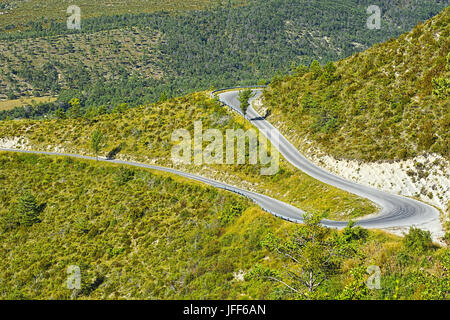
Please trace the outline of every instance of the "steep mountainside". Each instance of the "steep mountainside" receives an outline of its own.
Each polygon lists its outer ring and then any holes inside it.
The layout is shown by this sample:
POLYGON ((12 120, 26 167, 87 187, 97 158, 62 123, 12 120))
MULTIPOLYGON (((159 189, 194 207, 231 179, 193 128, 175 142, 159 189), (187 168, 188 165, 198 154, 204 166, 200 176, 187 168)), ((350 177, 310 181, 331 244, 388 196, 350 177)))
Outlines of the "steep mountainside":
MULTIPOLYGON (((406 1, 377 0, 382 16, 380 30, 367 29, 367 8, 374 3, 369 0, 253 0, 244 2, 224 1, 219 7, 217 1, 206 9, 186 12, 186 6, 179 1, 181 12, 171 13, 142 9, 138 4, 145 1, 133 1, 127 12, 119 2, 105 8, 102 0, 84 8, 84 0, 80 4, 83 11, 81 31, 67 29, 64 10, 48 8, 45 12, 41 10, 20 11, 22 7, 39 5, 37 1, 24 2, 10 13, 0 15, 0 22, 10 18, 18 10, 29 23, 19 29, 9 26, 0 35, 0 73, 0 99, 16 99, 23 96, 59 95, 58 105, 67 108, 70 98, 79 97, 83 107, 99 107, 103 105, 110 109, 123 102, 133 105, 159 99, 161 95, 176 96, 209 88, 269 81, 277 73, 289 73, 291 67, 317 59, 323 63, 345 57, 409 30, 418 22, 429 18, 442 10, 447 2, 438 0, 406 1), (55 19, 54 10, 61 13, 61 18, 55 19)), ((0 118, 31 117, 51 113, 55 109, 47 106, 37 111, 0 112, 0 118)), ((153 8, 164 8, 170 2, 157 0, 156 4, 153 8)), ((207 0, 193 2, 206 4, 207 0)), ((55 5, 62 6, 59 0, 55 5)))
MULTIPOLYGON (((323 213, 332 218, 343 220, 373 213, 378 211, 371 202, 320 182, 302 173, 280 157, 280 170, 274 175, 265 176, 260 174, 261 167, 269 167, 258 161, 258 165, 249 164, 248 146, 245 164, 226 164, 224 157, 223 164, 205 164, 200 165, 175 163, 171 160, 172 147, 179 143, 171 140, 172 134, 178 129, 187 129, 194 137, 194 121, 202 121, 203 130, 218 129, 224 136, 222 144, 226 144, 225 129, 241 129, 246 130, 251 128, 247 121, 244 125, 242 118, 224 108, 217 102, 211 99, 208 93, 201 92, 163 102, 127 109, 117 108, 114 113, 97 116, 93 114, 91 118, 83 118, 78 115, 74 118, 51 120, 13 120, 0 122, 0 146, 23 148, 46 151, 50 150, 82 154, 93 154, 91 147, 91 135, 97 129, 105 135, 105 143, 99 155, 104 155, 114 151, 116 157, 147 163, 153 163, 168 167, 176 167, 186 171, 195 173, 250 190, 256 191, 290 203, 308 212, 323 213)), ((210 142, 203 141, 204 149, 210 142)), ((69 113, 75 113, 72 107, 69 113)))
MULTIPOLYGON (((105 299, 126 298, 166 299, 175 298, 237 298, 239 293, 262 296, 267 285, 260 287, 256 282, 248 292, 246 283, 233 281, 233 273, 251 268, 254 263, 261 261, 267 253, 259 248, 260 234, 269 229, 286 228, 288 224, 272 217, 251 205, 247 200, 239 196, 176 177, 135 168, 127 168, 65 158, 0 153, 0 180, 3 186, 0 195, 0 299, 68 299, 72 297, 105 299), (32 225, 21 223, 18 203, 25 192, 31 192, 36 200, 38 217, 32 225), (81 269, 81 289, 74 296, 66 285, 68 267, 74 265, 81 269), (244 242, 243 238, 250 235, 255 238, 244 242), (233 228, 239 224, 239 231, 233 228)), ((27 202, 32 208, 33 199, 27 202)))
POLYGON ((348 58, 322 67, 317 63, 312 63, 309 68, 299 67, 294 75, 283 78, 279 77, 274 80, 264 94, 264 105, 273 111, 268 121, 276 122, 289 129, 289 135, 298 137, 298 147, 304 150, 310 147, 316 147, 339 159, 354 159, 367 161, 405 159, 425 153, 435 153, 449 160, 450 156, 450 7, 437 16, 415 27, 412 31, 348 58))
MULTIPOLYGON (((283 266, 294 267, 291 261, 283 261, 262 245, 269 234, 285 238, 296 230, 297 226, 271 216, 239 196, 176 177, 147 170, 68 158, 0 153, 0 299, 286 299, 299 298, 288 291, 282 284, 255 275, 254 270, 276 270, 269 274, 280 276, 283 266), (81 288, 74 290, 67 286, 69 278, 77 266, 80 272, 81 288)), ((338 233, 328 229, 328 241, 341 241, 343 247, 352 248, 342 261, 333 265, 335 272, 308 298, 313 299, 448 299, 449 286, 448 273, 450 258, 448 250, 427 245, 422 247, 379 232, 355 230, 338 233), (382 265, 381 290, 368 290, 365 285, 368 275, 365 271, 368 265, 382 265)))
MULTIPOLYGON (((214 7, 221 4, 223 0, 188 0, 190 1, 176 0, 165 1, 157 0, 136 0, 118 1, 98 0, 94 1, 84 0, 78 0, 74 2, 70 0, 0 0, 0 11, 3 16, 0 20, 0 27, 8 31, 16 29, 22 30, 26 28, 30 21, 41 19, 52 20, 61 22, 66 20, 66 11, 69 5, 73 5, 80 6, 82 17, 87 18, 97 17, 103 15, 115 15, 127 13, 148 13, 160 11, 175 12, 187 10, 196 10, 214 7)), ((232 0, 232 4, 245 4, 245 0, 232 0)))

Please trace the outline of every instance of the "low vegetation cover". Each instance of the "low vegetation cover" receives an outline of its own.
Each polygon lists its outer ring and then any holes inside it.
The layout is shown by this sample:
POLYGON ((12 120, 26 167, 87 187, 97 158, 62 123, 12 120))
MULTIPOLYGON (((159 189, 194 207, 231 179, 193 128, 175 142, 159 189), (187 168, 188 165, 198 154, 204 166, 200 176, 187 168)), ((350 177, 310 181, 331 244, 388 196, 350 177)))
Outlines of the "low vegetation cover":
MULTIPOLYGON (((0 27, 7 31, 16 30, 26 30, 30 21, 41 19, 45 13, 45 19, 61 22, 66 20, 65 13, 69 5, 76 5, 82 8, 82 13, 84 17, 89 18, 97 17, 103 15, 115 15, 129 13, 148 13, 162 11, 175 13, 180 11, 206 9, 220 5, 223 0, 192 0, 188 1, 176 0, 165 1, 157 0, 132 0, 112 2, 107 0, 96 0, 98 1, 80 0, 74 2, 67 0, 46 0, 45 2, 37 0, 0 0, 0 11, 4 15, 0 21, 0 27)), ((245 4, 245 0, 231 0, 232 5, 245 4)))
MULTIPOLYGON (((322 66, 315 60, 309 67, 299 66, 293 76, 275 78, 264 94, 264 104, 273 111, 269 121, 282 123, 302 138, 312 141, 314 146, 338 158, 363 160, 367 161, 405 159, 424 153, 436 153, 448 159, 450 158, 450 110, 449 102, 450 94, 450 9, 448 8, 437 16, 416 26, 412 31, 343 60, 322 66)), ((306 146, 298 145, 301 150, 306 146)))
MULTIPOLYGON (((13 138, 23 139, 30 149, 47 151, 54 150, 72 153, 107 156, 172 167, 210 177, 246 189, 254 190, 292 204, 306 211, 316 213, 325 213, 328 218, 343 220, 354 218, 377 212, 377 208, 369 201, 320 182, 299 171, 280 157, 280 170, 274 175, 263 176, 259 173, 262 166, 260 162, 256 165, 250 164, 247 146, 246 164, 205 164, 201 165, 176 163, 172 162, 172 149, 179 141, 172 141, 172 134, 178 129, 188 129, 193 137, 194 121, 201 121, 204 129, 219 129, 224 135, 227 129, 250 129, 251 125, 240 116, 223 107, 205 92, 200 92, 183 97, 129 109, 124 105, 118 107, 114 112, 101 115, 94 109, 85 116, 81 116, 79 102, 76 98, 71 101, 72 107, 67 111, 72 117, 65 119, 27 120, 0 121, 0 139, 9 140, 13 138), (92 144, 95 131, 103 136, 94 149, 92 144)), ((210 142, 203 141, 204 149, 210 142)), ((64 118, 64 113, 59 116, 64 118)))
POLYGON ((319 226, 317 216, 311 216, 305 225, 296 225, 271 216, 240 196, 173 176, 142 169, 69 158, 9 153, 2 152, 0 156, 0 250, 0 299, 448 299, 450 258, 448 250, 434 246, 431 242, 429 233, 413 228, 405 239, 353 226, 339 232, 319 226), (370 289, 365 285, 370 275, 365 270, 372 265, 380 266, 380 289, 370 289), (80 267, 81 289, 68 289, 67 284, 74 266, 80 267), (302 280, 312 268, 318 285, 310 286, 302 280), (291 253, 295 260, 279 253, 291 253), (288 272, 295 273, 299 278, 291 278, 288 272), (334 252, 329 261, 325 253, 334 252))
POLYGON ((16 108, 21 108, 25 107, 25 111, 27 108, 28 110, 36 108, 39 104, 51 102, 57 99, 53 97, 41 97, 37 98, 35 97, 33 98, 24 98, 12 100, 0 101, 0 111, 6 110, 10 110, 16 108))
MULTIPOLYGON (((271 176, 260 175, 261 164, 250 166, 248 152, 245 164, 180 164, 171 161, 172 133, 177 129, 194 130, 194 121, 201 121, 205 129, 251 129, 251 124, 210 97, 208 92, 190 92, 239 84, 270 83, 263 96, 269 121, 289 126, 294 133, 336 157, 371 161, 409 158, 428 151, 449 158, 450 125, 449 102, 450 89, 449 12, 447 1, 431 0, 399 2, 381 0, 382 30, 371 30, 366 27, 368 0, 257 0, 133 1, 121 2, 79 0, 82 11, 82 31, 68 30, 65 24, 67 1, 0 1, 0 97, 0 146, 123 159, 177 168, 268 195, 307 211, 304 224, 298 225, 275 218, 244 197, 166 173, 129 166, 66 157, 0 152, 0 299, 438 299, 449 300, 450 250, 432 243, 430 233, 413 227, 403 238, 356 226, 353 220, 378 211, 373 203, 310 178, 281 158, 279 172, 271 176), (442 13, 400 36, 335 63, 330 63, 411 29, 417 22, 428 18, 444 9, 442 13), (320 224, 322 218, 351 221, 343 231, 326 228, 320 224), (78 289, 69 286, 73 270, 80 270, 81 282, 78 289), (32 106, 17 107, 18 100, 32 106), (47 17, 39 16, 45 4, 47 17)), ((251 91, 241 93, 240 98, 245 103, 251 91)), ((449 231, 443 239, 449 245, 449 231)))
MULTIPOLYGON (((191 92, 236 85, 242 85, 268 82, 273 76, 290 72, 292 65, 309 64, 315 59, 322 63, 343 58, 409 30, 418 22, 429 18, 445 8, 445 2, 434 0, 413 1, 401 4, 390 0, 376 1, 382 12, 382 23, 380 31, 367 29, 367 7, 373 3, 369 0, 251 0, 244 2, 224 1, 220 5, 206 5, 204 10, 181 11, 176 14, 157 10, 158 7, 174 6, 187 7, 193 2, 168 1, 132 1, 124 12, 124 5, 117 2, 108 7, 104 15, 97 16, 105 2, 91 2, 85 9, 82 4, 82 30, 67 30, 64 11, 59 8, 70 3, 55 1, 56 10, 50 2, 47 17, 39 19, 43 11, 30 11, 26 27, 8 27, 0 35, 0 60, 5 62, 0 65, 0 99, 13 99, 25 96, 59 95, 58 103, 46 104, 37 109, 27 111, 20 109, 0 113, 0 119, 10 118, 39 117, 54 112, 57 107, 69 108, 68 100, 78 97, 84 110, 90 107, 112 109, 122 102, 135 106, 147 102, 155 102, 162 96, 181 96, 191 92), (60 12, 61 19, 53 20, 53 11, 60 12), (96 9, 94 16, 89 13, 91 8, 96 9), (148 9, 139 9, 148 5, 148 9)), ((45 5, 36 1, 20 2, 16 10, 45 5)), ((3 15, 0 21, 14 17, 16 8, 3 15)), ((192 3, 208 4, 206 0, 192 3)))

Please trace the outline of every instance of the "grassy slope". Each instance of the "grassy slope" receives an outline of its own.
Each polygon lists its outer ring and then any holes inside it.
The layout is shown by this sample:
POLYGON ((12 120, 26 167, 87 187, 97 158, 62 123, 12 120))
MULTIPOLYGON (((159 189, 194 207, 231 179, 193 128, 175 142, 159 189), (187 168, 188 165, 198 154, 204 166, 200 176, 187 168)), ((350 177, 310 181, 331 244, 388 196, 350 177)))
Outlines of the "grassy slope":
MULTIPOLYGON (((259 248, 260 233, 270 227, 277 228, 288 225, 253 207, 244 198, 172 176, 135 169, 134 179, 120 186, 115 181, 120 172, 117 166, 61 158, 6 154, 0 154, 0 178, 5 188, 1 189, 0 216, 6 214, 23 188, 30 187, 40 203, 47 205, 40 215, 41 222, 29 228, 21 228, 0 234, 0 267, 0 298, 70 298, 70 292, 64 285, 68 265, 79 265, 82 270, 83 284, 88 288, 79 296, 94 298, 203 298, 237 298, 237 292, 246 292, 246 286, 232 281, 232 274, 241 268, 248 269, 267 254, 259 248), (240 230, 229 231, 229 226, 222 225, 220 218, 232 205, 241 207, 246 221, 234 221, 240 230), (89 287, 95 280, 101 281, 100 289, 89 287), (131 218, 134 213, 143 214, 140 218, 131 218)), ((264 294, 259 290, 253 294, 264 294)))
POLYGON ((450 9, 446 8, 441 14, 419 25, 410 32, 402 35, 399 39, 391 40, 336 63, 337 70, 335 74, 338 79, 330 83, 320 76, 315 80, 311 72, 301 73, 281 79, 272 84, 265 94, 265 105, 272 108, 273 114, 269 119, 273 122, 279 122, 292 131, 288 135, 298 135, 301 141, 305 138, 313 141, 313 145, 338 158, 369 160, 388 160, 409 158, 424 152, 435 152, 447 158, 450 158, 450 114, 448 88, 447 83, 447 95, 438 96, 432 93, 436 86, 432 83, 433 79, 446 78, 449 82, 450 76, 449 46, 450 42, 450 9))
MULTIPOLYGON (((0 41, 0 54, 7 62, 0 67, 0 74, 11 75, 21 71, 30 69, 29 62, 34 66, 42 66, 50 61, 58 66, 63 66, 67 72, 61 74, 58 82, 64 85, 71 83, 77 88, 77 82, 84 79, 76 79, 86 77, 79 70, 88 70, 92 72, 91 77, 114 80, 124 67, 131 75, 137 76, 150 77, 158 79, 163 76, 162 72, 156 64, 156 60, 165 59, 157 48, 161 40, 160 34, 153 30, 139 30, 130 28, 129 30, 121 29, 101 31, 90 34, 74 34, 51 38, 22 39, 15 41, 13 45, 8 41, 0 41)), ((19 83, 23 90, 31 90, 33 83, 19 83)))
MULTIPOLYGON (((72 293, 66 288, 67 268, 71 265, 80 265, 83 289, 77 297, 84 299, 289 299, 289 295, 280 285, 268 281, 252 280, 236 281, 232 273, 248 272, 257 264, 281 270, 282 263, 278 258, 261 247, 260 242, 269 231, 283 238, 294 231, 295 225, 277 219, 262 211, 243 198, 173 176, 132 168, 135 176, 119 186, 116 181, 122 170, 116 165, 54 157, 0 153, 0 181, 3 187, 0 191, 0 221, 14 207, 20 193, 25 188, 30 188, 44 208, 40 215, 41 223, 6 231, 0 228, 0 299, 70 299, 72 293), (221 217, 228 216, 232 207, 238 208, 236 217, 224 224, 221 217)), ((377 265, 382 269, 381 290, 368 291, 365 299, 444 299, 448 288, 448 250, 435 248, 419 254, 407 251, 396 237, 370 231, 369 238, 359 246, 358 254, 345 260, 336 274, 321 286, 317 297, 336 300, 346 285, 352 286, 353 278, 352 273, 355 268, 377 265)))
MULTIPOLYGON (((209 10, 185 11, 178 15, 167 15, 161 12, 149 14, 135 14, 157 10, 172 4, 185 10, 194 2, 158 1, 127 1, 126 8, 120 2, 108 3, 105 10, 104 1, 92 2, 93 10, 83 9, 82 31, 69 35, 64 20, 67 1, 23 2, 9 14, 0 15, 0 25, 13 18, 16 23, 33 23, 26 28, 29 32, 0 32, 0 60, 6 60, 0 66, 0 99, 11 98, 12 92, 17 96, 55 95, 66 90, 80 90, 89 100, 90 105, 98 106, 105 104, 114 106, 119 102, 139 103, 156 101, 164 91, 174 97, 210 88, 269 81, 277 72, 288 73, 292 64, 307 63, 316 58, 323 62, 343 58, 408 30, 419 21, 426 19, 440 10, 444 5, 438 0, 423 0, 418 3, 399 3, 388 0, 379 1, 382 11, 382 29, 373 31, 366 28, 367 7, 372 4, 369 0, 255 0, 245 1, 248 5, 230 8, 222 6, 216 12, 213 5, 204 5, 209 10), (40 16, 55 17, 54 10, 61 12, 59 23, 48 24, 40 16), (27 10, 37 5, 46 6, 47 10, 27 10), (101 16, 105 11, 113 16, 101 16), (132 13, 125 16, 116 13, 132 13)), ((200 0, 193 3, 210 3, 200 0)), ((70 95, 81 95, 72 91, 70 95)))
POLYGON ((18 107, 28 106, 41 103, 44 102, 51 102, 57 99, 53 97, 33 97, 31 98, 23 99, 25 98, 11 100, 1 101, 0 102, 0 111, 3 110, 9 110, 18 107))
MULTIPOLYGON (((169 1, 153 0, 137 0, 119 1, 113 2, 105 0, 96 1, 80 0, 75 5, 80 6, 82 18, 90 18, 102 15, 115 15, 129 13, 148 13, 161 11, 199 10, 218 5, 221 1, 213 0, 192 0, 188 1, 174 0, 169 1)), ((45 11, 46 19, 53 19, 57 21, 65 21, 69 15, 65 12, 70 5, 74 5, 73 1, 46 0, 45 2, 37 0, 23 1, 18 0, 10 1, 1 0, 0 4, 9 2, 9 5, 5 11, 9 13, 4 15, 0 21, 0 27, 4 27, 8 25, 13 24, 19 27, 25 25, 30 21, 40 19, 45 11)), ((242 3, 246 0, 233 1, 233 3, 242 3)))
MULTIPOLYGON (((171 140, 172 133, 177 129, 189 129, 193 137, 193 124, 195 120, 202 120, 204 130, 211 128, 221 129, 224 134, 227 128, 245 128, 242 119, 231 113, 209 98, 208 93, 197 93, 185 97, 131 109, 125 112, 103 115, 91 120, 74 119, 33 121, 29 120, 0 121, 0 138, 17 137, 26 138, 32 149, 48 150, 54 147, 69 153, 91 154, 90 139, 93 131, 97 129, 106 135, 106 145, 103 149, 103 155, 122 144, 120 157, 137 161, 173 167, 171 159, 171 151, 174 144, 171 140)), ((230 184, 257 191, 290 203, 308 212, 325 213, 330 218, 343 220, 376 212, 376 208, 368 201, 319 182, 300 172, 281 158, 280 171, 274 176, 260 176, 260 165, 206 165, 201 166, 189 165, 180 165, 178 168, 220 180, 230 184)))

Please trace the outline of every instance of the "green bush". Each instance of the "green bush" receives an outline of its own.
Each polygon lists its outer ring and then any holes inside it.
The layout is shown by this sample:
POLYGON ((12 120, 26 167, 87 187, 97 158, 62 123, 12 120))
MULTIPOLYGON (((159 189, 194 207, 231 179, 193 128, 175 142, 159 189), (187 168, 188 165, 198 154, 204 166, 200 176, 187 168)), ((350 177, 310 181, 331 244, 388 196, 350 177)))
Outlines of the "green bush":
POLYGON ((427 251, 432 247, 432 243, 431 234, 429 231, 425 231, 414 227, 411 227, 408 234, 404 237, 403 242, 404 245, 409 251, 421 253, 427 251))
POLYGON ((314 60, 311 64, 310 66, 310 70, 309 70, 312 74, 312 78, 315 79, 316 79, 321 76, 322 72, 322 69, 319 62, 316 60, 314 60))
POLYGON ((226 205, 220 216, 220 220, 223 225, 226 225, 233 221, 236 217, 240 216, 245 208, 243 204, 239 202, 234 202, 226 205))
POLYGON ((345 241, 349 242, 351 241, 366 240, 368 236, 368 230, 365 229, 359 226, 355 226, 355 222, 352 220, 350 220, 346 228, 344 228, 342 236, 343 237, 345 241))

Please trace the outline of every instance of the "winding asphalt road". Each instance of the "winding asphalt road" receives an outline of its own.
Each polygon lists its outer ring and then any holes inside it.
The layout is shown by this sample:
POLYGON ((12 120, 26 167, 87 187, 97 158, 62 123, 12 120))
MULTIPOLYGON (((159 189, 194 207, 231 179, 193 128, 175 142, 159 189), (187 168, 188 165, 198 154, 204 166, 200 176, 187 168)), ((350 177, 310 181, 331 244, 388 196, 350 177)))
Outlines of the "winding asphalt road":
MULTIPOLYGON (((112 159, 100 158, 99 156, 98 161, 132 166, 155 170, 175 174, 179 176, 198 181, 212 186, 218 188, 233 192, 240 195, 247 197, 252 200, 263 209, 276 216, 292 222, 302 222, 301 216, 304 212, 288 204, 270 197, 246 190, 242 189, 211 179, 201 176, 185 172, 170 168, 151 165, 134 162, 112 159)), ((95 157, 74 154, 51 152, 24 150, 0 148, 1 151, 53 156, 63 156, 89 160, 96 160, 95 157)))
MULTIPOLYGON (((253 108, 249 107, 247 111, 247 116, 255 127, 259 128, 263 134, 274 129, 279 135, 279 151, 286 159, 296 167, 312 177, 323 182, 362 197, 369 199, 381 207, 380 213, 373 217, 360 220, 356 223, 367 228, 405 227, 414 225, 419 226, 439 219, 439 212, 434 208, 415 200, 391 194, 351 182, 334 175, 314 165, 308 160, 284 137, 268 122, 261 117, 253 108)), ((239 188, 217 181, 197 175, 170 168, 113 159, 99 158, 99 161, 145 168, 166 172, 194 180, 247 197, 252 200, 264 210, 280 218, 293 222, 302 222, 303 211, 291 205, 267 196, 239 188)), ((238 97, 238 91, 230 91, 218 94, 220 101, 242 114, 238 97)), ((0 151, 47 155, 64 156, 90 160, 95 160, 95 157, 73 154, 0 148, 0 151)), ((348 223, 328 220, 322 220, 323 224, 328 227, 339 228, 345 227, 348 223)), ((261 90, 254 90, 256 94, 254 100, 262 94, 261 90)), ((270 139, 270 134, 266 137, 270 139)))
MULTIPOLYGON (((257 127, 270 141, 271 137, 270 132, 278 134, 279 140, 279 150, 286 160, 296 167, 310 176, 320 181, 338 188, 368 199, 377 204, 381 209, 378 215, 357 221, 359 225, 369 228, 405 227, 414 225, 418 226, 435 221, 439 221, 439 211, 433 207, 413 199, 395 195, 349 181, 328 172, 318 167, 307 159, 274 127, 260 115, 250 106, 247 111, 246 116, 255 127, 257 127)), ((239 90, 218 93, 219 100, 237 112, 242 114, 238 98, 239 90)), ((325 225, 333 227, 342 227, 347 223, 324 220, 325 225)), ((257 89, 253 90, 255 95, 252 100, 259 98, 262 94, 262 90, 257 89)))

